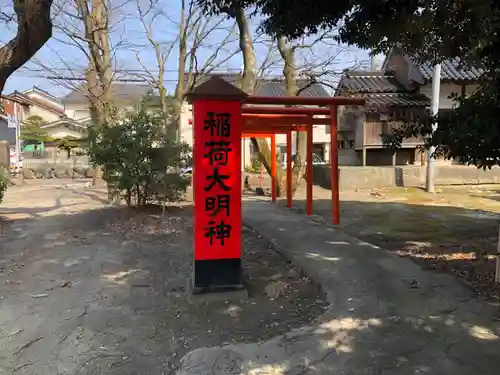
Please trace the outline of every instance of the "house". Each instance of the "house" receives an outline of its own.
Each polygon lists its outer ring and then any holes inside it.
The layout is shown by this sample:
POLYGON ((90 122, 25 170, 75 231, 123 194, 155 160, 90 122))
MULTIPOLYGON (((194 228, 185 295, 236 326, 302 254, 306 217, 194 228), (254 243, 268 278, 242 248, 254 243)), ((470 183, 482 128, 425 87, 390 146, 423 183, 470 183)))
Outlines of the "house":
MULTIPOLYGON (((24 112, 26 105, 17 99, 11 98, 7 96, 1 96, 0 119, 0 140, 3 144, 7 143, 9 150, 9 164, 15 163, 16 165, 19 156, 16 150, 16 127, 9 127, 9 117, 15 114, 20 118, 24 112)), ((4 153, 3 155, 4 159, 6 157, 4 153)), ((3 162, 5 165, 5 160, 3 162)))
MULTIPOLYGON (((417 64, 415 59, 404 55, 398 48, 393 48, 386 57, 381 70, 376 72, 370 71, 345 72, 335 92, 335 96, 363 96, 367 101, 363 111, 345 107, 341 112, 339 122, 339 163, 346 165, 394 165, 421 164, 425 163, 427 156, 418 149, 422 143, 417 139, 406 139, 399 150, 394 153, 383 147, 381 135, 390 133, 392 129, 400 126, 406 121, 414 118, 430 107, 432 96, 432 86, 433 66, 429 63, 417 64), (349 145, 350 149, 345 151, 345 144, 349 145)), ((467 95, 475 90, 484 71, 479 68, 462 66, 457 58, 441 63, 441 78, 439 111, 451 110, 455 104, 451 97, 452 94, 467 95)))
MULTIPOLYGON (((329 161, 329 152, 330 136, 326 126, 318 125, 313 128, 313 142, 314 140, 313 152, 323 160, 329 161)), ((261 79, 256 86, 254 94, 260 96, 271 96, 280 97, 285 96, 285 83, 283 79, 271 79, 261 79)), ((193 142, 192 115, 192 106, 186 102, 183 105, 180 120, 180 138, 184 141, 192 146, 193 142)), ((330 96, 323 86, 317 83, 311 83, 305 80, 298 80, 299 96, 317 96, 326 97, 330 96)), ((242 139, 242 167, 250 166, 252 157, 254 153, 253 147, 250 139, 242 139)), ((238 86, 241 78, 241 74, 216 74, 233 85, 238 86)), ((282 155, 285 154, 286 146, 286 135, 280 134, 276 136, 276 144, 282 155)), ((195 87, 201 84, 214 75, 207 75, 197 80, 195 87)), ((295 149, 295 140, 294 143, 291 148, 295 149)))
POLYGON ((25 118, 29 117, 29 109, 30 105, 28 101, 24 98, 17 96, 5 95, 1 95, 0 98, 1 105, 4 111, 9 113, 13 113, 14 109, 14 104, 17 111, 17 115, 18 119, 22 122, 25 118))
MULTIPOLYGON (((50 123, 59 121, 64 115, 64 107, 61 101, 56 97, 46 91, 35 86, 32 88, 23 92, 15 91, 4 97, 4 100, 8 103, 17 103, 18 117, 22 127, 24 121, 31 116, 38 116, 46 122, 50 123)), ((33 149, 34 145, 29 142, 24 142, 23 149, 24 151, 33 149)), ((53 136, 49 131, 49 136, 53 136)))
MULTIPOLYGON (((115 82, 110 86, 110 97, 112 100, 114 105, 121 109, 128 110, 136 110, 146 95, 153 91, 153 89, 150 85, 144 84, 138 84, 115 82)), ((86 121, 90 118, 89 102, 87 96, 88 91, 86 85, 84 84, 72 91, 63 98, 62 102, 64 105, 64 112, 67 117, 79 121, 83 120, 86 121)))
POLYGON ((0 167, 9 168, 10 164, 10 143, 7 139, 11 137, 12 132, 11 134, 10 130, 12 130, 8 128, 8 119, 6 115, 0 113, 0 167))
MULTIPOLYGON (((399 83, 411 90, 416 90, 430 98, 432 97, 432 86, 433 66, 431 63, 417 64, 413 58, 406 56, 397 48, 393 48, 387 55, 382 67, 384 72, 393 74, 397 79, 399 83)), ((472 66, 463 66, 457 58, 442 62, 441 66, 440 109, 450 109, 455 105, 454 101, 450 98, 450 94, 466 95, 474 91, 478 86, 478 82, 484 72, 481 68, 477 68, 472 66)))
POLYGON ((9 128, 8 125, 8 119, 6 115, 0 114, 0 141, 6 141, 11 145, 15 145, 15 129, 13 128, 9 128))
POLYGON ((394 75, 383 72, 370 72, 356 71, 354 72, 345 72, 336 89, 335 96, 352 96, 361 97, 366 100, 365 107, 356 109, 348 108, 340 108, 338 136, 339 160, 339 165, 402 165, 418 163, 420 161, 418 147, 422 142, 417 139, 408 139, 404 141, 401 148, 394 153, 383 145, 381 134, 390 134, 393 128, 400 126, 418 112, 423 112, 430 104, 429 98, 415 90, 411 91, 400 84, 394 75))
POLYGON ((11 98, 16 99, 25 103, 25 110, 21 122, 30 116, 39 116, 48 122, 56 121, 64 115, 64 106, 60 100, 48 92, 33 85, 33 88, 22 92, 16 91, 8 95, 11 98))
POLYGON ((66 117, 59 118, 61 119, 43 125, 39 127, 45 130, 51 138, 55 139, 72 138, 81 138, 86 132, 87 127, 90 123, 90 118, 86 121, 79 121, 66 117))
MULTIPOLYGON (((80 137, 85 133, 86 125, 75 121, 66 117, 64 111, 64 106, 61 100, 46 91, 35 86, 23 92, 15 91, 3 97, 4 104, 8 106, 16 102, 17 114, 22 126, 25 120, 32 116, 40 116, 46 123, 40 127, 45 129, 49 137, 55 139, 61 139, 67 137, 80 137)), ((22 146, 25 157, 38 156, 51 149, 56 146, 47 143, 36 141, 28 141, 24 140, 22 146)), ((15 144, 15 129, 7 129, 9 143, 15 144)))

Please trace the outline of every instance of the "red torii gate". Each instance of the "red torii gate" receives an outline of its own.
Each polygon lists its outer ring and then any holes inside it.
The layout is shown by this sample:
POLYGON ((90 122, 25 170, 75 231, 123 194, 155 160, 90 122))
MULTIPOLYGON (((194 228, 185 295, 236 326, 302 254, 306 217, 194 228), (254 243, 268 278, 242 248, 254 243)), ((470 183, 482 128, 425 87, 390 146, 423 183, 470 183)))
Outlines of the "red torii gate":
POLYGON ((193 176, 195 212, 194 224, 195 236, 194 293, 242 288, 241 271, 241 137, 271 137, 271 158, 272 200, 276 202, 276 134, 287 134, 287 206, 292 207, 292 154, 291 143, 293 131, 307 131, 306 178, 306 213, 311 216, 313 194, 312 175, 313 125, 330 125, 330 172, 332 199, 332 224, 340 224, 337 130, 337 109, 339 105, 364 105, 365 100, 360 98, 330 97, 269 97, 249 96, 219 76, 213 76, 190 93, 187 99, 193 103, 194 124, 193 176), (315 106, 311 107, 285 107, 294 105, 315 106))

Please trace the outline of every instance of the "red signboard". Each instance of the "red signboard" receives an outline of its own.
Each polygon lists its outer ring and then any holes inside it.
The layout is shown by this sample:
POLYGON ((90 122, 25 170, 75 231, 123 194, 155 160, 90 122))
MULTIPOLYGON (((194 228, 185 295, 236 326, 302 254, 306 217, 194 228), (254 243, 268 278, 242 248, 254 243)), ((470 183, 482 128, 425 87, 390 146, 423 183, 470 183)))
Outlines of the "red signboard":
POLYGON ((8 100, 3 100, 2 102, 5 113, 9 115, 14 115, 14 104, 12 101, 8 100))
POLYGON ((241 104, 237 101, 199 99, 193 103, 194 123, 194 144, 193 157, 194 163, 193 178, 195 210, 194 229, 195 260, 240 259, 241 253, 241 104))

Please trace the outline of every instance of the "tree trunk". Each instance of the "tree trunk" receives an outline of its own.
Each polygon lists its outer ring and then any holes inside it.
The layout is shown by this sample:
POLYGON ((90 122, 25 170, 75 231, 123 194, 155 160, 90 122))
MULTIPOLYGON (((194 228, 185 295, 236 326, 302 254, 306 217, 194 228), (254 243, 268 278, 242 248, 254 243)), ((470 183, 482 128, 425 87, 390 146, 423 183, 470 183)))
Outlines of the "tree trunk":
POLYGON ((87 81, 91 109, 95 110, 94 118, 98 123, 102 124, 106 122, 109 114, 109 91, 112 81, 112 77, 111 54, 109 40, 109 21, 108 16, 109 8, 106 0, 91 0, 91 9, 89 9, 89 3, 85 0, 75 0, 83 19, 85 34, 90 54, 87 81))
POLYGON ((98 99, 102 96, 101 89, 94 63, 90 59, 88 66, 85 76, 86 76, 87 86, 87 96, 89 103, 90 114, 93 127, 94 126, 98 126, 104 124, 104 114, 102 102, 98 99))
POLYGON ((52 36, 52 24, 50 16, 50 10, 53 0, 13 0, 13 5, 17 18, 18 23, 16 36, 0 49, 0 93, 3 91, 6 81, 13 73, 27 62, 52 36))
POLYGON ((182 107, 184 101, 186 88, 185 87, 186 60, 187 56, 187 39, 186 11, 186 0, 181 0, 181 11, 179 23, 179 44, 178 67, 178 73, 177 82, 174 94, 175 98, 173 106, 173 121, 175 132, 173 131, 176 140, 179 136, 180 122, 182 107))
MULTIPOLYGON (((86 72, 87 90, 88 91, 87 95, 89 103, 89 107, 92 126, 96 127, 103 123, 103 112, 101 108, 101 103, 98 99, 100 96, 99 92, 100 88, 97 77, 97 74, 93 63, 90 61, 86 72)), ((92 185, 95 187, 102 178, 102 171, 100 167, 95 167, 93 171, 92 185)))
MULTIPOLYGON (((109 39, 109 8, 106 0, 92 0, 90 4, 85 0, 75 0, 83 19, 85 34, 89 50, 89 67, 86 73, 89 105, 93 126, 104 126, 108 121, 110 107, 109 104, 109 90, 112 83, 112 74, 111 55, 109 39)), ((109 169, 105 164, 102 169, 98 168, 94 169, 93 186, 103 177, 109 180, 109 169)), ((119 193, 115 188, 113 183, 108 182, 107 186, 109 203, 116 204, 119 199, 119 193)))
MULTIPOLYGON (((255 87, 256 79, 256 60, 252 36, 250 30, 243 7, 237 6, 234 9, 234 14, 239 30, 239 46, 243 56, 244 67, 241 84, 241 90, 250 95, 252 95, 255 87)), ((272 155, 270 147, 266 139, 251 138, 251 141, 254 147, 257 151, 260 159, 269 175, 271 176, 272 171, 271 166, 271 157, 272 155)), ((276 163, 276 188, 277 196, 281 196, 281 184, 283 173, 281 163, 276 163)))
MULTIPOLYGON (((296 96, 298 93, 297 78, 296 69, 294 63, 294 51, 293 47, 289 45, 284 37, 278 37, 277 46, 284 63, 283 73, 285 78, 286 92, 286 96, 296 96)), ((307 138, 307 132, 296 132, 296 153, 292 173, 292 194, 294 194, 300 186, 304 179, 306 171, 307 138)))
POLYGON ((95 56, 92 52, 92 56, 100 80, 101 92, 100 100, 102 104, 102 114, 104 122, 108 121, 109 107, 109 91, 112 81, 112 76, 111 53, 109 39, 109 8, 106 0, 92 0, 93 11, 95 21, 93 33, 96 35, 98 51, 101 52, 95 56))

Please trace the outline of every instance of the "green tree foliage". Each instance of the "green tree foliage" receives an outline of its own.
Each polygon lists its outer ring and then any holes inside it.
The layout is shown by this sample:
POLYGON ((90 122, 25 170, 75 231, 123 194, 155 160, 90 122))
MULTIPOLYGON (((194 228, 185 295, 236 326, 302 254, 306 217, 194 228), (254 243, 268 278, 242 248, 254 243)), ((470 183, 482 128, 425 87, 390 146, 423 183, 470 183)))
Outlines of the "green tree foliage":
POLYGON ((0 203, 3 201, 4 195, 9 185, 10 181, 10 177, 8 169, 1 167, 0 170, 0 203))
POLYGON ((395 45, 399 45, 407 53, 432 61, 455 56, 463 58, 470 57, 475 59, 477 50, 495 39, 491 32, 497 28, 498 6, 487 0, 419 0, 415 1, 401 0, 344 0, 332 2, 321 0, 312 2, 296 0, 259 0, 255 2, 265 18, 261 26, 271 35, 283 35, 291 38, 323 30, 338 28, 338 37, 339 41, 380 52, 386 52, 395 45))
POLYGON ((85 138, 78 138, 71 136, 67 136, 63 138, 56 140, 56 144, 58 148, 67 152, 68 159, 71 155, 71 151, 74 149, 83 148, 88 142, 89 141, 85 138))
POLYGON ((452 58, 458 58, 465 66, 471 64, 485 70, 478 90, 464 98, 456 98, 459 106, 448 115, 435 118, 425 117, 420 121, 409 124, 401 131, 395 133, 393 139, 386 140, 391 147, 397 147, 403 137, 416 134, 426 137, 428 143, 437 146, 439 151, 447 156, 481 167, 487 167, 500 164, 500 127, 498 121, 500 109, 500 3, 487 0, 343 0, 336 1, 322 0, 309 1, 291 0, 196 0, 208 12, 217 12, 238 3, 254 7, 255 13, 262 16, 261 28, 271 35, 293 38, 326 30, 335 29, 337 40, 379 53, 387 53, 391 47, 398 46, 406 55, 411 55, 417 64, 424 61, 436 63, 452 58), (430 138, 430 123, 438 121, 438 131, 430 138))
POLYGON ((32 115, 27 118, 23 123, 21 127, 21 135, 20 137, 22 140, 34 142, 47 142, 52 140, 48 134, 41 126, 47 123, 43 118, 37 115, 32 115))
POLYGON ((180 175, 179 169, 190 161, 190 149, 187 144, 165 140, 164 119, 160 113, 149 113, 142 110, 136 113, 129 113, 124 117, 111 116, 110 123, 90 130, 89 135, 89 147, 88 152, 91 162, 96 166, 102 166, 104 170, 103 178, 110 185, 124 196, 129 206, 135 201, 138 206, 150 203, 160 203, 181 200, 189 184, 189 179, 180 175))
MULTIPOLYGON (((145 95, 141 102, 141 106, 144 110, 149 111, 161 111, 162 107, 161 100, 160 96, 152 91, 145 95)), ((166 99, 167 101, 167 115, 174 113, 175 97, 172 95, 167 95, 166 99)))

